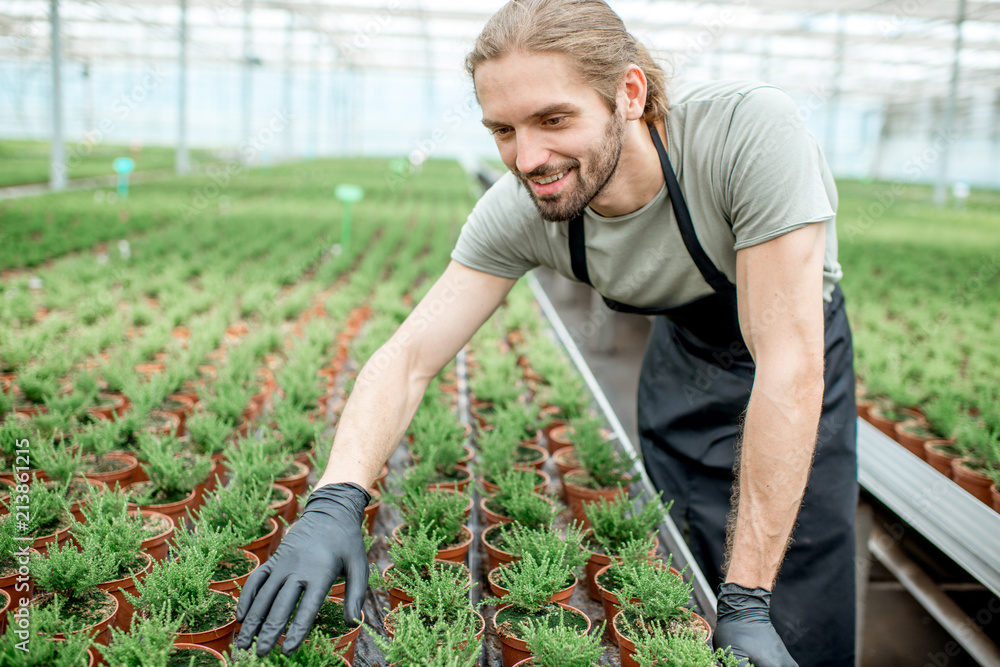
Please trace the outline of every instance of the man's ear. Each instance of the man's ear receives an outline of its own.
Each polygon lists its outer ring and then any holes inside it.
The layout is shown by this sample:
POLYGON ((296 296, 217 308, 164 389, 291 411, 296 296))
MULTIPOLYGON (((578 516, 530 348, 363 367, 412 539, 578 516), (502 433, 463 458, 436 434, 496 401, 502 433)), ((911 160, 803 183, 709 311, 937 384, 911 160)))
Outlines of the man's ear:
POLYGON ((648 89, 645 75, 642 69, 633 63, 629 67, 623 77, 618 93, 618 105, 624 107, 626 112, 625 120, 637 120, 642 118, 644 114, 648 89))

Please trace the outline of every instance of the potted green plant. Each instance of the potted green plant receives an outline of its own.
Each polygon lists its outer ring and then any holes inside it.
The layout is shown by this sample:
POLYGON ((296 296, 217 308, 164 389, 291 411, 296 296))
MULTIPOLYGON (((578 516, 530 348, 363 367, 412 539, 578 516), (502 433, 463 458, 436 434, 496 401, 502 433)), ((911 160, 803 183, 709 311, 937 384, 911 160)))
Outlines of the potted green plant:
POLYGON ((534 476, 536 492, 541 493, 549 481, 548 475, 543 471, 518 461, 519 452, 528 451, 529 456, 533 456, 532 450, 519 444, 517 433, 505 423, 500 423, 495 428, 481 433, 479 437, 480 462, 478 468, 483 487, 488 495, 496 492, 498 478, 513 469, 527 469, 534 476))
POLYGON ((224 457, 224 461, 231 474, 230 485, 238 485, 247 480, 281 486, 283 489, 273 488, 270 493, 276 509, 288 520, 294 519, 297 501, 294 492, 277 481, 290 475, 300 477, 297 486, 303 490, 308 471, 307 467, 296 462, 291 454, 285 450, 280 440, 276 438, 272 432, 265 430, 261 437, 242 437, 226 446, 224 457))
POLYGON ((398 618, 404 615, 417 615, 429 626, 442 621, 451 624, 473 627, 477 640, 481 638, 486 624, 479 612, 470 606, 470 597, 471 582, 466 570, 446 566, 429 568, 424 576, 410 577, 406 585, 406 590, 412 597, 412 602, 403 603, 390 611, 386 616, 383 625, 391 640, 395 632, 395 625, 398 618))
MULTIPOLYGON (((27 527, 20 534, 32 537, 32 547, 43 555, 48 549, 69 539, 69 532, 73 516, 68 511, 69 505, 62 490, 44 484, 33 475, 30 493, 24 494, 13 493, 8 499, 8 511, 23 505, 27 495, 28 513, 27 527)), ((12 516, 2 517, 3 521, 13 521, 12 516)))
POLYGON ((605 653, 600 644, 603 627, 597 632, 581 634, 577 628, 563 625, 550 625, 543 623, 529 622, 524 625, 523 634, 528 650, 532 656, 518 663, 516 667, 593 667, 605 653))
POLYGON ((729 650, 721 648, 713 650, 701 634, 686 630, 675 633, 642 632, 635 642, 634 662, 640 667, 754 667, 751 663, 737 659, 729 650))
POLYGON ((88 479, 102 482, 109 486, 117 482, 124 486, 132 482, 139 461, 134 457, 122 451, 116 451, 119 445, 117 437, 117 427, 115 421, 103 420, 86 426, 75 434, 74 441, 84 455, 80 463, 82 475, 88 479))
POLYGON ((587 505, 586 512, 591 524, 591 535, 585 546, 591 553, 586 569, 589 595, 592 599, 601 600, 595 581, 597 571, 620 557, 622 552, 630 542, 653 537, 653 553, 658 545, 657 531, 660 524, 666 520, 673 501, 663 505, 660 494, 644 504, 640 498, 630 500, 623 488, 612 501, 602 497, 599 502, 587 505))
POLYGON ((502 658, 504 667, 510 667, 530 656, 524 637, 524 627, 529 621, 549 625, 570 625, 583 635, 590 631, 590 621, 586 614, 566 604, 551 602, 551 598, 566 585, 565 570, 537 562, 531 554, 522 558, 523 565, 505 580, 510 592, 503 598, 506 604, 497 609, 493 617, 494 626, 501 643, 502 658))
POLYGON ((210 457, 184 451, 179 441, 174 436, 158 436, 145 433, 140 442, 141 457, 147 461, 142 467, 149 477, 148 482, 134 482, 125 488, 133 509, 146 509, 160 512, 170 517, 178 527, 183 520, 187 509, 196 499, 195 488, 206 480, 212 466, 210 457))
POLYGON ((107 664, 114 667, 225 667, 225 661, 221 653, 206 647, 188 644, 178 645, 174 643, 182 619, 171 616, 168 611, 159 612, 154 610, 148 617, 141 618, 130 630, 113 628, 110 645, 98 648, 107 664))
MULTIPOLYGON (((624 568, 632 567, 637 561, 648 561, 654 558, 656 543, 652 536, 626 542, 620 549, 618 557, 597 571, 595 578, 595 585, 599 592, 604 609, 605 617, 609 623, 620 609, 619 594, 624 568)), ((669 571, 677 576, 681 576, 680 572, 670 566, 672 559, 671 554, 663 565, 669 571)), ((617 637, 612 627, 608 627, 613 644, 617 645, 617 637)))
POLYGON ((137 596, 127 596, 136 609, 136 622, 143 618, 149 618, 156 614, 165 614, 168 620, 181 619, 179 630, 175 635, 175 643, 189 643, 208 647, 223 653, 232 642, 236 625, 235 614, 237 600, 229 594, 216 591, 209 588, 217 566, 217 560, 208 553, 192 550, 183 559, 175 560, 168 559, 155 564, 145 578, 136 584, 137 596))
POLYGON ((18 540, 19 532, 15 521, 7 520, 0 520, 0 587, 18 606, 22 597, 30 599, 33 593, 34 583, 30 576, 23 575, 19 571, 22 566, 29 566, 30 558, 34 550, 23 541, 18 540))
POLYGON ((93 641, 87 633, 79 632, 61 635, 66 628, 64 603, 61 598, 55 598, 47 605, 31 611, 31 637, 27 642, 15 633, 19 630, 17 624, 10 624, 5 632, 0 638, 0 663, 8 667, 94 667, 93 641))
POLYGON ((83 554, 95 562, 102 561, 106 567, 105 578, 97 584, 99 588, 113 594, 118 604, 118 611, 114 626, 127 631, 131 625, 134 609, 125 594, 135 594, 136 583, 147 574, 153 563, 153 557, 141 550, 141 544, 147 538, 142 517, 128 514, 124 496, 118 488, 95 499, 94 504, 87 509, 85 523, 73 522, 72 533, 83 554))
POLYGON ((128 506, 128 498, 122 488, 117 485, 98 497, 83 510, 87 522, 98 520, 116 525, 120 522, 136 521, 141 523, 143 539, 140 545, 140 550, 147 553, 157 562, 166 558, 168 546, 167 541, 174 536, 174 522, 164 514, 148 510, 130 510, 128 506))
POLYGON ((472 478, 471 471, 463 465, 470 460, 471 450, 465 446, 466 432, 449 411, 430 408, 419 409, 410 424, 411 443, 408 445, 412 459, 419 465, 428 466, 435 472, 430 481, 436 488, 452 488, 462 491, 467 487, 472 478))
POLYGON ((315 446, 319 441, 326 422, 320 420, 316 420, 311 417, 311 413, 302 411, 293 403, 289 401, 276 402, 270 415, 276 432, 278 433, 287 451, 293 454, 296 460, 303 464, 307 463, 309 454, 315 452, 315 446))
POLYGON ((526 526, 539 526, 551 523, 554 516, 560 511, 560 507, 547 497, 538 494, 535 490, 536 478, 532 471, 513 469, 496 475, 496 491, 491 495, 484 495, 480 502, 480 507, 489 524, 516 522, 526 526))
POLYGON ((962 424, 956 435, 956 446, 963 455, 952 461, 952 477, 957 484, 987 505, 991 504, 990 486, 994 483, 990 473, 1000 469, 1000 428, 990 428, 983 420, 969 421, 962 424))
POLYGON ((276 549, 281 536, 280 527, 271 508, 270 485, 244 479, 241 483, 219 488, 211 494, 199 511, 195 524, 199 530, 232 531, 240 548, 249 551, 263 564, 276 549))
POLYGON ((349 667, 350 663, 335 650, 334 645, 327 642, 306 640, 301 646, 289 655, 285 655, 278 649, 273 650, 266 656, 258 656, 256 638, 248 649, 233 649, 230 656, 232 665, 236 667, 334 667, 338 665, 343 665, 349 667))
POLYGON ((180 528, 175 535, 175 544, 172 554, 176 559, 184 559, 194 552, 198 558, 214 559, 215 565, 210 585, 211 589, 236 595, 251 573, 259 566, 260 562, 256 555, 240 546, 242 539, 230 525, 221 529, 205 524, 196 524, 195 529, 180 528))
POLYGON ((538 566, 563 570, 565 587, 556 592, 553 602, 565 602, 571 596, 577 581, 577 573, 588 560, 588 553, 582 548, 583 534, 577 524, 571 524, 562 532, 557 531, 549 525, 532 528, 514 524, 505 533, 504 547, 509 550, 511 558, 510 562, 502 563, 489 571, 487 578, 492 592, 498 597, 504 597, 508 591, 507 581, 518 574, 523 565, 523 559, 529 555, 538 566))
POLYGON ((110 580, 114 560, 101 553, 83 553, 73 545, 65 544, 59 547, 50 548, 46 554, 33 557, 31 563, 31 574, 35 582, 35 594, 30 603, 33 609, 43 609, 53 604, 61 604, 62 636, 78 632, 90 633, 96 643, 106 645, 110 637, 110 627, 114 624, 118 610, 118 603, 114 596, 98 587, 99 583, 110 580))
POLYGON ((618 642, 623 667, 637 667, 634 658, 635 640, 641 637, 643 632, 673 633, 686 632, 697 633, 705 643, 711 639, 711 628, 705 620, 686 607, 691 601, 692 585, 670 571, 663 564, 637 558, 620 571, 619 602, 621 609, 613 618, 612 622, 618 642))
POLYGON ((426 478, 411 474, 401 484, 401 491, 397 494, 387 494, 387 499, 399 509, 403 522, 392 531, 394 539, 398 541, 414 526, 424 526, 439 537, 438 552, 437 558, 457 562, 463 562, 472 540, 472 532, 464 525, 467 506, 471 501, 468 495, 454 491, 436 491, 428 489, 425 482, 426 478))
POLYGON ((440 540, 433 528, 419 524, 400 535, 398 540, 389 545, 389 556, 392 562, 381 575, 373 564, 371 581, 376 582, 387 591, 390 602, 390 609, 394 610, 400 604, 413 602, 412 594, 417 585, 416 579, 427 579, 433 569, 457 569, 471 583, 471 574, 464 564, 436 559, 440 540))
POLYGON ((581 469, 566 473, 563 478, 563 482, 568 504, 576 520, 587 523, 586 507, 601 499, 613 499, 621 488, 628 490, 635 461, 631 455, 617 449, 603 438, 598 421, 588 418, 579 418, 570 422, 576 454, 580 463, 581 469))
POLYGON ((474 625, 448 623, 441 621, 430 625, 418 614, 405 614, 396 619, 394 635, 391 643, 367 625, 366 630, 380 649, 385 653, 387 664, 397 667, 472 667, 478 664, 482 648, 480 640, 476 638, 474 625))
POLYGON ((47 478, 46 484, 64 495, 69 504, 69 511, 78 522, 83 519, 82 508, 95 496, 101 493, 105 487, 103 482, 90 480, 80 476, 82 454, 78 448, 74 449, 55 444, 51 439, 42 438, 32 444, 32 454, 47 478))
MULTIPOLYGON (((28 453, 29 444, 38 440, 38 434, 30 429, 26 420, 15 418, 8 418, 0 423, 0 463, 3 467, 0 471, 0 477, 13 481, 15 480, 15 467, 23 467, 31 464, 31 458, 28 453)), ((25 471, 19 471, 18 476, 26 482, 34 474, 41 473, 40 469, 32 467, 25 471)))

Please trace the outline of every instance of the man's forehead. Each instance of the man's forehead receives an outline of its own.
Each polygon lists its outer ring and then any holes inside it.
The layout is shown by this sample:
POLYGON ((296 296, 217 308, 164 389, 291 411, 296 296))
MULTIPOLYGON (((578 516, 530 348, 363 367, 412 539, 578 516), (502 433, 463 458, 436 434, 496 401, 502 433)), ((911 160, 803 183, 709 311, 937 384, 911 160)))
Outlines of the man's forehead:
POLYGON ((483 110, 484 126, 496 122, 508 124, 517 120, 526 120, 550 113, 577 113, 588 104, 599 103, 598 93, 583 81, 578 69, 568 56, 560 53, 528 53, 515 52, 498 59, 484 62, 477 67, 475 75, 476 92, 483 110))

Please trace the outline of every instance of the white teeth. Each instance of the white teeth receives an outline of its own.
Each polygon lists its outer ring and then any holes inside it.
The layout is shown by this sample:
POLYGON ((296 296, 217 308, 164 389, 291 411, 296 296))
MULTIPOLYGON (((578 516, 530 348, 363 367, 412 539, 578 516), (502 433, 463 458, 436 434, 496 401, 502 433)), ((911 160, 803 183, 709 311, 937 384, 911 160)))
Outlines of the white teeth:
POLYGON ((562 178, 566 173, 565 171, 550 177, 539 179, 531 179, 538 184, 543 185, 552 183, 562 178))

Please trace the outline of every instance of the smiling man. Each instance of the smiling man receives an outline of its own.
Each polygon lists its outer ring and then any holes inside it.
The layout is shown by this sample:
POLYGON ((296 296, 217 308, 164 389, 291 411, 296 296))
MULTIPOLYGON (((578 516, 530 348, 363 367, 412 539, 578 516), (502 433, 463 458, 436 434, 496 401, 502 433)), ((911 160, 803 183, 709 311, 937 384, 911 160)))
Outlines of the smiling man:
POLYGON ((249 578, 239 601, 240 647, 259 634, 258 652, 269 652, 302 596, 283 648, 287 652, 300 645, 335 577, 347 572, 346 617, 359 617, 367 574, 360 524, 370 484, 402 437, 429 382, 493 312, 519 277, 540 264, 595 287, 613 310, 656 316, 639 385, 639 426, 645 467, 658 488, 675 501, 672 513, 702 570, 719 591, 715 641, 762 667, 854 665, 854 513, 857 500, 854 385, 851 338, 840 291, 835 228, 836 190, 826 162, 786 94, 764 83, 731 81, 678 86, 668 98, 665 75, 603 0, 514 0, 489 20, 467 60, 484 119, 510 172, 483 196, 465 225, 446 271, 392 338, 365 366, 344 409, 328 465, 300 518, 274 556, 249 578))

